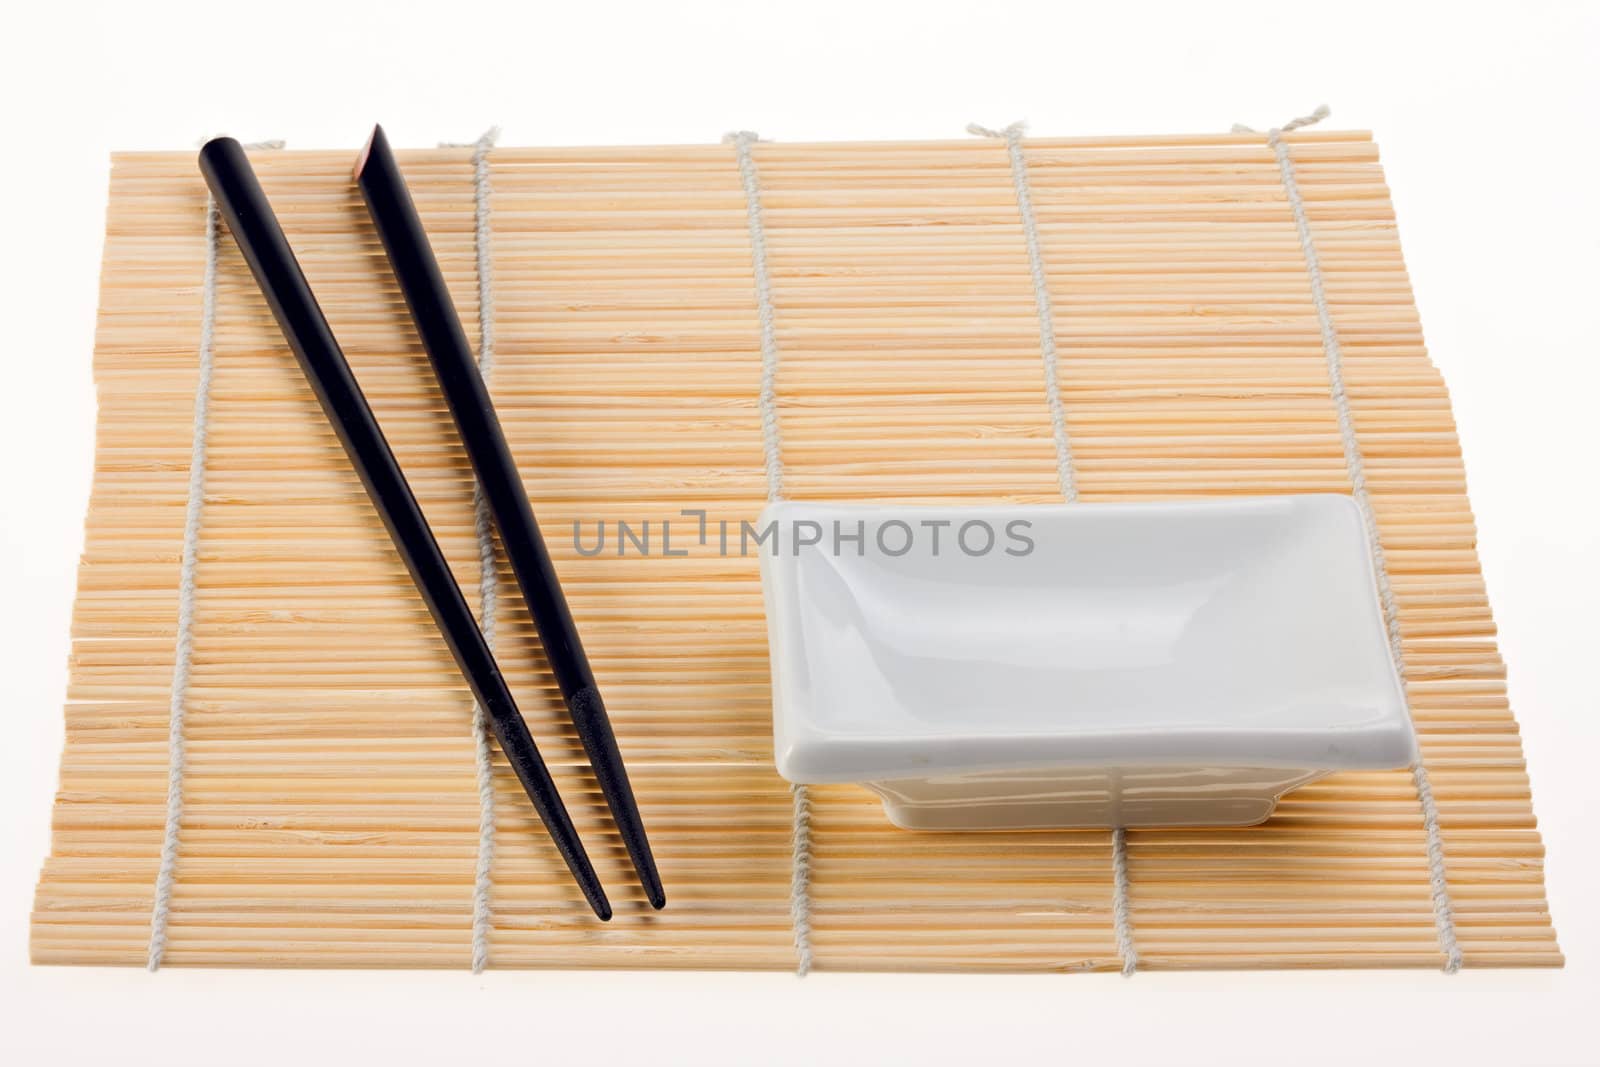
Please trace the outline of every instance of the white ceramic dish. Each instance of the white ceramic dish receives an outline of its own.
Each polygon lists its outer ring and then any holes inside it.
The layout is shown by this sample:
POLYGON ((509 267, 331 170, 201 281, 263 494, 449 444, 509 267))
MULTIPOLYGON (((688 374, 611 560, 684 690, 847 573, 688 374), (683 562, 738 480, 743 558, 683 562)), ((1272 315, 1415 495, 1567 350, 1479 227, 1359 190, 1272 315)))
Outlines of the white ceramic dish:
POLYGON ((1358 511, 1348 496, 1303 495, 1182 502, 945 508, 784 502, 769 506, 760 520, 775 531, 760 553, 772 664, 776 764, 783 777, 799 783, 859 782, 878 792, 893 823, 916 829, 1243 825, 1267 819, 1283 792, 1335 770, 1397 768, 1412 763, 1415 743, 1377 600, 1373 566, 1358 511))

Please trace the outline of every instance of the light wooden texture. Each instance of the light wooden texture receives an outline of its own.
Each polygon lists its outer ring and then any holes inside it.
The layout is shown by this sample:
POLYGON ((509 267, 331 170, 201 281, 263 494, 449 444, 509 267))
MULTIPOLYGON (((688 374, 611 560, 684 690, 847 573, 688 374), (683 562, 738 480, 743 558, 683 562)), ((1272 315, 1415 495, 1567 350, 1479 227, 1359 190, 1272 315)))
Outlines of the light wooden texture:
MULTIPOLYGON (((771 768, 768 673, 756 563, 692 545, 689 558, 577 556, 572 522, 663 520, 691 507, 737 523, 763 504, 757 325, 744 200, 731 146, 496 150, 492 165, 497 401, 614 717, 671 899, 659 915, 644 907, 504 567, 500 658, 619 909, 608 927, 592 922, 514 780, 500 763, 491 966, 791 968, 789 793, 771 768)), ((469 696, 230 240, 224 237, 207 495, 202 528, 185 811, 167 964, 468 966, 476 820, 469 696)), ((1056 315, 1067 422, 1085 502, 1271 492, 1349 491, 1307 277, 1277 168, 1260 135, 1027 141, 1026 152, 1056 315)), ((1032 289, 1004 145, 970 142, 756 146, 783 362, 778 380, 787 492, 794 497, 942 502, 1059 499, 1032 289)), ((101 401, 97 461, 76 613, 61 790, 33 919, 32 956, 41 963, 143 963, 163 818, 167 717, 204 257, 204 190, 189 152, 115 158, 95 366, 101 401)), ((1542 887, 1542 851, 1480 571, 1448 397, 1424 347, 1376 149, 1365 134, 1305 131, 1290 138, 1345 354, 1345 374, 1398 600, 1413 708, 1441 813, 1457 929, 1468 967, 1560 963, 1542 887)), ((1261 828, 1129 832, 1133 929, 1143 968, 1440 966, 1417 795, 1406 772, 1337 775, 1293 793, 1261 828)), ((1083 970, 1116 968, 1107 833, 915 834, 892 829, 864 790, 814 788, 814 951, 819 969, 1083 970)), ((476 591, 470 473, 340 151, 257 154, 265 188, 463 583, 476 591)), ((476 323, 470 153, 443 149, 401 155, 464 319, 476 323)))

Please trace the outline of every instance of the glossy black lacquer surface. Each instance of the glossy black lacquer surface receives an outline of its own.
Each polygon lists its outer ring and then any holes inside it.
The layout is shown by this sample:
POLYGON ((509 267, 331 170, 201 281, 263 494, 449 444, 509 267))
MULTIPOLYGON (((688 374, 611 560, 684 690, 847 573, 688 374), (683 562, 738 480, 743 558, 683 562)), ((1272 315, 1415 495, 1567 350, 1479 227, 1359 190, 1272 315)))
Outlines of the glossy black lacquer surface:
POLYGON ((610 919, 610 906, 555 785, 424 516, 308 284, 240 144, 229 137, 210 141, 200 151, 200 168, 226 222, 269 305, 477 700, 487 713, 497 738, 557 847, 598 918, 610 919))
POLYGON ((608 715, 549 554, 478 365, 405 182, 382 128, 376 127, 355 175, 461 436, 573 722, 650 904, 659 909, 665 905, 665 894, 608 715))

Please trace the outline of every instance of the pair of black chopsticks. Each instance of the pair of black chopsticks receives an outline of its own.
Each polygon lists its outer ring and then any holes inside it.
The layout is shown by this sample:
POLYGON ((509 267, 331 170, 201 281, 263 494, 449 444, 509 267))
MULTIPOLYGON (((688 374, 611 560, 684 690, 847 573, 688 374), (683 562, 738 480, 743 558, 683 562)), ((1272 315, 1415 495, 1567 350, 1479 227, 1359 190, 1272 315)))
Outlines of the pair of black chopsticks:
MULTIPOLYGON (((221 213, 478 702, 484 708, 504 752, 594 912, 602 921, 611 918, 611 907, 563 803, 490 650, 416 500, 308 284, 239 142, 219 137, 200 149, 200 167, 221 213)), ((455 421, 574 724, 650 904, 663 908, 665 895, 610 723, 550 558, 486 388, 405 183, 381 127, 376 127, 355 175, 455 421)))

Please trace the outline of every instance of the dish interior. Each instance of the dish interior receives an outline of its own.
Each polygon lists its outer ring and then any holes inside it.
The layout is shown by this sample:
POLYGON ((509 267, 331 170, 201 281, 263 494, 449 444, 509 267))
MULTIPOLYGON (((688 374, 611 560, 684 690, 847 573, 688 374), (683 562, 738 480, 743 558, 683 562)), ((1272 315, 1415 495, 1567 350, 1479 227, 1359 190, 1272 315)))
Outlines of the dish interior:
POLYGON ((1340 737, 1349 742, 1345 760, 1377 757, 1373 742, 1406 728, 1405 711, 1385 637, 1359 512, 1346 496, 1293 496, 1176 504, 1076 505, 982 509, 884 508, 782 503, 768 510, 779 532, 776 555, 764 556, 782 743, 966 739, 980 759, 984 740, 1051 738, 1098 739, 1087 759, 1116 739, 1143 739, 1140 754, 1162 756, 1150 738, 1206 737, 1205 754, 1214 756, 1219 734, 1296 737, 1296 756, 1252 750, 1255 756, 1314 761, 1319 736, 1327 738, 1329 766, 1340 766, 1340 737), (813 533, 805 522, 824 528, 820 542, 805 546, 813 533), (843 523, 842 551, 833 544, 834 523, 843 523))

